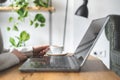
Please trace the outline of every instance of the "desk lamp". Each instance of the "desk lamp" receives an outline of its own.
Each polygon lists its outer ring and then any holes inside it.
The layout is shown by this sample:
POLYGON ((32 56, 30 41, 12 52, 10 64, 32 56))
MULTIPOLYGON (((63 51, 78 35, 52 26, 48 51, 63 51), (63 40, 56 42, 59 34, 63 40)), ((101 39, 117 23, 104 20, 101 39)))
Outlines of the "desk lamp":
POLYGON ((75 15, 76 15, 88 18, 88 10, 87 3, 88 5, 88 0, 83 0, 83 4, 79 7, 75 13, 75 15))

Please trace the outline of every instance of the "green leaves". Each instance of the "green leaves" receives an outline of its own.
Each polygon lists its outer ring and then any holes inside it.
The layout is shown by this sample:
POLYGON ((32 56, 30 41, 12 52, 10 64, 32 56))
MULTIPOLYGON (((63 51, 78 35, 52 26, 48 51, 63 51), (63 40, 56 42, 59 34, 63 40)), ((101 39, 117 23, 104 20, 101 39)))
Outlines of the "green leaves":
POLYGON ((23 8, 20 8, 20 9, 16 11, 20 17, 27 17, 28 13, 28 11, 23 8))
POLYGON ((30 24, 31 25, 35 24, 34 25, 36 29, 38 26, 44 27, 46 25, 44 24, 46 21, 45 17, 41 14, 36 14, 34 20, 32 21, 31 19, 30 24))
POLYGON ((13 17, 9 17, 9 22, 12 22, 13 21, 13 17))
POLYGON ((14 3, 11 5, 15 7, 21 7, 19 8, 23 7, 27 7, 29 3, 28 4, 28 0, 14 0, 14 3))
POLYGON ((38 21, 42 23, 46 23, 44 22, 46 21, 44 16, 41 14, 36 14, 34 20, 34 21, 38 21))
MULTIPOLYGON (((19 30, 17 26, 19 24, 15 23, 13 27, 12 27, 12 30, 16 31, 20 31, 19 30)), ((7 31, 10 31, 11 29, 10 27, 7 27, 7 31)))
POLYGON ((18 20, 23 21, 23 19, 27 17, 28 16, 28 12, 27 8, 29 4, 28 1, 29 0, 15 0, 13 4, 11 5, 14 7, 19 7, 18 11, 17 9, 16 11, 18 15, 18 20))
POLYGON ((10 39, 9 40, 12 45, 16 47, 16 43, 14 38, 10 37, 10 39))
POLYGON ((46 25, 43 23, 41 23, 40 26, 43 27, 46 25))
POLYGON ((35 23, 35 28, 36 28, 40 25, 38 23, 35 23))
POLYGON ((13 29, 15 31, 19 31, 19 30, 16 24, 14 24, 13 29))
POLYGON ((9 27, 7 27, 7 31, 10 31, 11 28, 9 27))
POLYGON ((37 6, 48 7, 48 1, 50 0, 34 0, 34 2, 36 5, 37 6))
POLYGON ((31 20, 30 21, 30 25, 33 25, 34 22, 31 20))
POLYGON ((30 39, 30 35, 25 31, 22 31, 20 34, 20 38, 19 36, 20 40, 19 38, 20 41, 24 41, 24 42, 30 39))
POLYGON ((25 42, 28 41, 30 39, 30 36, 29 33, 27 33, 26 31, 22 31, 19 36, 17 36, 15 38, 12 37, 10 37, 9 41, 13 47, 14 46, 14 47, 21 47, 21 46, 25 45, 25 42), (15 39, 15 38, 17 38, 15 39), (18 42, 17 41, 18 40, 18 42), (16 40, 17 39, 17 40, 16 40), (17 42, 17 43, 16 42, 17 42))

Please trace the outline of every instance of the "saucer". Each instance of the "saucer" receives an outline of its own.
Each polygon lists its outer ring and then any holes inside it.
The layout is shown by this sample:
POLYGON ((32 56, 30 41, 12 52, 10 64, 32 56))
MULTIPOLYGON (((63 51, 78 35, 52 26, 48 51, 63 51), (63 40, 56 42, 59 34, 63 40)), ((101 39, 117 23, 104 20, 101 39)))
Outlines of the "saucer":
POLYGON ((68 54, 69 53, 47 53, 47 55, 54 56, 64 56, 68 54))
POLYGON ((63 47, 61 46, 50 46, 50 50, 46 53, 47 55, 56 56, 63 56, 67 54, 67 52, 66 54, 63 50, 63 47))

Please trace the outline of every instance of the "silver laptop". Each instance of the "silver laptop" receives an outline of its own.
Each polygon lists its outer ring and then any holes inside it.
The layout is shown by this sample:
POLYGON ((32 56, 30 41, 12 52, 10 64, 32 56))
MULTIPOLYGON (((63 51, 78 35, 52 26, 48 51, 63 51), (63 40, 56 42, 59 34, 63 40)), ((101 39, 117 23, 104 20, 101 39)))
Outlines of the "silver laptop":
POLYGON ((108 19, 109 18, 100 18, 102 19, 93 20, 90 25, 83 38, 76 49, 73 55, 71 56, 45 56, 36 58, 32 57, 26 60, 24 64, 23 62, 23 65, 18 69, 21 71, 29 72, 30 71, 80 71, 81 68, 87 59, 87 58, 96 42, 100 35, 103 30, 104 26, 106 23, 108 19))

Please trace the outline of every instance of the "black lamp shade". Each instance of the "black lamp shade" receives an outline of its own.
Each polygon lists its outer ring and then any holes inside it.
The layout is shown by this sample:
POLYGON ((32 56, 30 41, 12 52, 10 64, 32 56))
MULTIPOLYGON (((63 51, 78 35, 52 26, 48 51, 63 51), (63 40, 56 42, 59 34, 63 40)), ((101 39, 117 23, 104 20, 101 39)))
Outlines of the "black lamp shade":
POLYGON ((76 15, 88 18, 88 7, 87 6, 88 0, 84 0, 83 4, 79 7, 75 13, 75 15, 76 15))
POLYGON ((7 1, 8 0, 0 0, 0 3, 3 3, 7 1))

